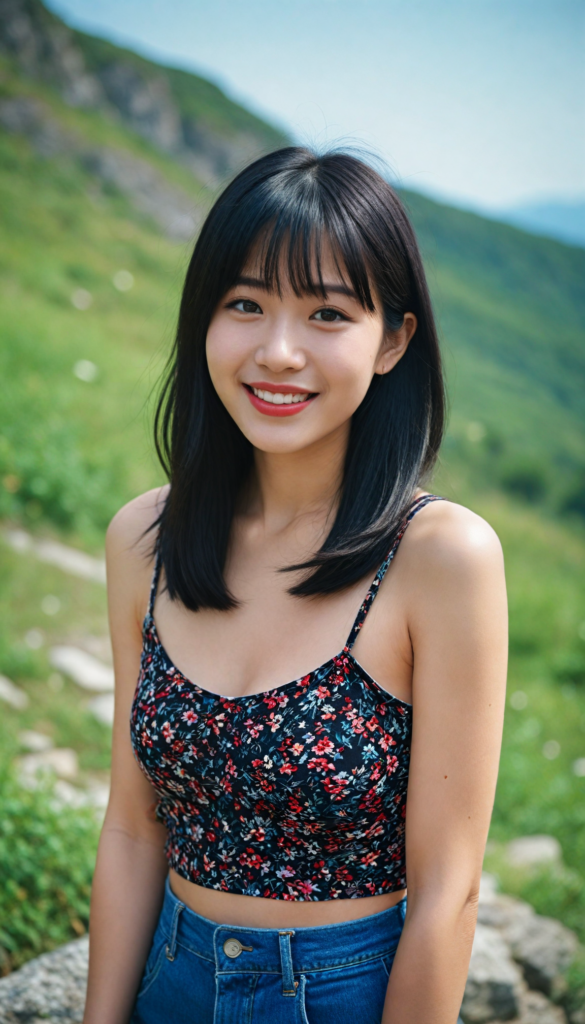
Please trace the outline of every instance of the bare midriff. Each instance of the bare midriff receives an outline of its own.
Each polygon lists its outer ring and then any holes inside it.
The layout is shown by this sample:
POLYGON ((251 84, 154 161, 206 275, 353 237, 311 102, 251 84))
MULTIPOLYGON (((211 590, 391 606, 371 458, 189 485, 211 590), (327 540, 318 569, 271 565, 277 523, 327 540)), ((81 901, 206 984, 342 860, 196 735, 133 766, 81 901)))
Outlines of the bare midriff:
POLYGON ((171 869, 169 874, 171 889, 178 899, 196 913, 218 924, 255 928, 286 928, 315 927, 346 922, 362 918, 387 910, 399 902, 406 893, 406 889, 386 894, 361 898, 312 901, 289 901, 227 893, 203 887, 188 881, 171 869))

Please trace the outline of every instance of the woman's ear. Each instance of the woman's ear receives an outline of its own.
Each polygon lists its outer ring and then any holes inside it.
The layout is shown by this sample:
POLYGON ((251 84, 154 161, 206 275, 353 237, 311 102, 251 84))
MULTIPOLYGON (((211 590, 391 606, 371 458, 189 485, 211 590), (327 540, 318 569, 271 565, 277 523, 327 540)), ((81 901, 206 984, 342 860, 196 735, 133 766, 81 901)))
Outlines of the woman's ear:
POLYGON ((399 329, 385 334, 378 360, 374 372, 378 374, 384 374, 390 372, 405 353, 417 327, 417 317, 412 313, 407 311, 404 315, 403 323, 399 329))

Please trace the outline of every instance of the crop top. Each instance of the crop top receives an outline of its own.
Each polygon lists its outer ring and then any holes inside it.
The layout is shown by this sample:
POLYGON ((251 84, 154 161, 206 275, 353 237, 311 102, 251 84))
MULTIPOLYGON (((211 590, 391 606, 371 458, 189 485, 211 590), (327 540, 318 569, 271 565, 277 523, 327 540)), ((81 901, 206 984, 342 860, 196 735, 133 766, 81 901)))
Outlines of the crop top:
POLYGON ((309 674, 268 691, 237 697, 220 696, 187 679, 172 662, 159 640, 153 615, 161 561, 158 547, 147 614, 144 621, 141 666, 131 712, 131 737, 135 758, 158 795, 157 816, 167 827, 166 855, 170 866, 184 878, 204 887, 239 894, 295 901, 312 901, 380 895, 405 888, 405 816, 412 724, 412 706, 385 691, 352 656, 352 648, 412 516, 439 496, 426 494, 412 504, 396 540, 373 580, 342 651, 309 674))

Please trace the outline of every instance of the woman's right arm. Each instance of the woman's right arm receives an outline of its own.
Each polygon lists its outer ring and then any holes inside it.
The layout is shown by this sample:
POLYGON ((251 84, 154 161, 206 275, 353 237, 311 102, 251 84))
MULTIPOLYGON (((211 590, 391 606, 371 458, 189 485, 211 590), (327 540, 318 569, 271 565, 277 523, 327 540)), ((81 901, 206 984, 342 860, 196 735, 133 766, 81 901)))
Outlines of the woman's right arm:
POLYGON ((106 553, 109 615, 116 685, 113 736, 111 794, 101 834, 92 891, 90 922, 90 957, 88 987, 84 1024, 128 1024, 162 903, 167 866, 164 854, 165 828, 154 819, 155 794, 134 759, 130 739, 130 712, 139 671, 142 641, 141 628, 147 602, 152 564, 146 554, 154 539, 152 534, 137 542, 142 531, 156 518, 164 492, 158 489, 133 500, 115 516, 106 533, 106 553))

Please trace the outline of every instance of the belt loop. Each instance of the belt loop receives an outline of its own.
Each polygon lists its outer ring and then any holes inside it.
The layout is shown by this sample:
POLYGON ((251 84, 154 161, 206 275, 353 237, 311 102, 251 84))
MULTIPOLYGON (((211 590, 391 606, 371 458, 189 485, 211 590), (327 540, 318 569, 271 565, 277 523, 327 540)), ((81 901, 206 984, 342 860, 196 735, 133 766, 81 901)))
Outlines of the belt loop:
POLYGON ((177 901, 175 905, 171 927, 170 938, 169 942, 166 946, 165 952, 166 956, 169 961, 174 961, 176 950, 176 942, 179 918, 180 914, 184 908, 183 904, 177 901))
POLYGON ((290 937, 295 935, 294 931, 279 931, 279 944, 283 986, 282 996, 295 997, 298 984, 294 979, 290 937))

